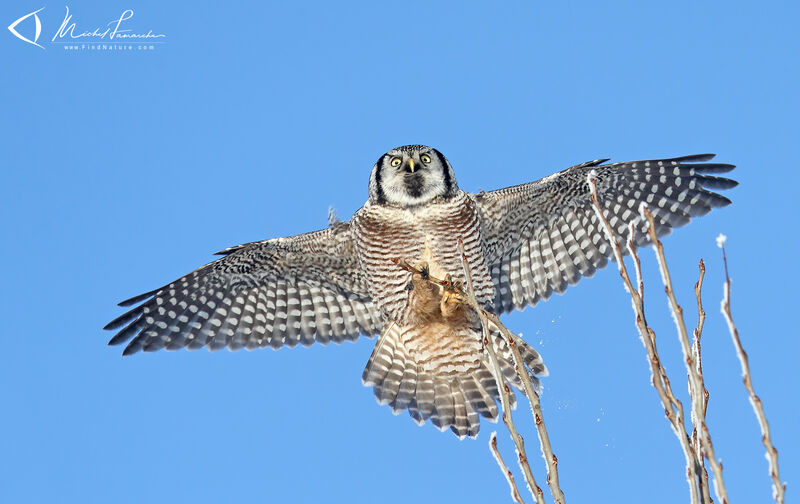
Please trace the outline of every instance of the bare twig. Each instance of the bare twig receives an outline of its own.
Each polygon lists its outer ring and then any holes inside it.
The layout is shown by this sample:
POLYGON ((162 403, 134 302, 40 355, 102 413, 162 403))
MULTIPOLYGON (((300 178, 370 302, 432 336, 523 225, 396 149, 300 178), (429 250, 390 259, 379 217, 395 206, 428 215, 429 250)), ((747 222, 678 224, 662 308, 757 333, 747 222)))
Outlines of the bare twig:
POLYGON ((725 273, 724 294, 721 306, 721 311, 727 323, 741 365, 744 385, 748 392, 750 401, 759 423, 762 434, 762 442, 765 447, 773 489, 773 497, 778 504, 784 504, 786 486, 781 483, 778 464, 778 453, 771 440, 771 435, 762 402, 755 392, 752 382, 748 356, 743 347, 731 313, 730 300, 731 280, 728 273, 727 260, 724 245, 725 238, 721 235, 718 239, 718 244, 722 250, 725 273))
POLYGON ((525 367, 515 341, 517 337, 501 323, 498 316, 494 313, 482 310, 483 314, 499 329, 504 336, 514 359, 515 369, 522 382, 524 391, 530 404, 540 443, 540 447, 547 466, 548 473, 547 482, 556 503, 565 503, 565 496, 561 489, 557 466, 558 460, 553 451, 544 420, 539 396, 532 385, 529 374, 525 367))
MULTIPOLYGON (((695 295, 697 300, 698 314, 698 323, 697 327, 693 332, 693 352, 694 360, 699 376, 703 381, 703 374, 701 354, 701 347, 700 343, 706 315, 702 304, 701 291, 706 270, 704 262, 701 258, 699 265, 699 277, 698 281, 695 285, 695 295)), ((707 408, 709 395, 707 390, 704 390, 703 417, 705 417, 707 408)))
MULTIPOLYGON (((698 374, 703 390, 703 398, 702 409, 700 413, 700 420, 705 423, 709 395, 704 382, 701 354, 701 346, 700 342, 705 319, 705 312, 702 305, 701 291, 705 273, 705 265, 702 259, 699 260, 699 277, 694 289, 697 302, 698 316, 698 325, 693 331, 692 354, 694 361, 696 371, 698 374)), ((701 489, 704 499, 710 500, 708 482, 708 473, 705 466, 705 461, 701 439, 698 435, 698 430, 695 424, 692 435, 694 449, 697 457, 701 465, 702 471, 701 489)))
POLYGON ((676 435, 683 450, 686 461, 686 474, 690 489, 690 497, 693 504, 701 502, 699 464, 685 427, 682 403, 675 397, 665 371, 658 356, 654 333, 647 324, 644 311, 640 261, 634 247, 632 232, 627 247, 634 260, 639 289, 634 288, 623 259, 622 251, 610 225, 604 214, 598 198, 594 170, 587 177, 594 211, 601 222, 617 263, 618 269, 626 289, 631 296, 632 306, 636 316, 636 325, 648 354, 652 375, 652 382, 662 402, 666 416, 676 435))
MULTIPOLYGON (((657 236, 653 214, 642 204, 641 211, 648 224, 648 231, 652 245, 654 249, 671 311, 677 330, 687 371, 691 403, 692 423, 699 432, 699 437, 702 447, 714 473, 714 486, 717 497, 723 504, 729 504, 729 499, 723 477, 721 464, 717 461, 708 427, 705 422, 705 388, 697 366, 683 315, 683 309, 678 303, 674 293, 674 289, 664 253, 663 245, 657 236)), ((701 486, 703 482, 703 454, 695 452, 695 458, 701 469, 700 475, 701 486)), ((706 490, 707 495, 707 486, 702 486, 700 490, 706 490)), ((699 339, 697 345, 699 353, 699 339)))
MULTIPOLYGON (((473 294, 469 297, 473 302, 473 307, 481 316, 482 322, 491 321, 496 328, 500 331, 513 355, 515 370, 522 383, 524 392, 530 403, 540 443, 540 447, 547 466, 547 481, 556 504, 565 504, 565 497, 563 491, 561 490, 557 467, 558 461, 553 451, 544 421, 539 396, 532 385, 530 376, 525 366, 516 344, 517 336, 504 326, 497 315, 483 309, 478 306, 473 294)), ((458 244, 469 285, 471 285, 471 279, 462 240, 459 239, 458 244)))
POLYGON ((493 431, 490 437, 489 446, 492 453, 501 471, 505 476, 510 488, 511 497, 516 502, 520 504, 525 504, 519 492, 514 479, 513 473, 508 468, 502 459, 502 458, 497 447, 496 431, 493 431))
POLYGON ((531 470, 528 457, 524 445, 524 439, 518 432, 514 424, 509 403, 510 390, 503 377, 498 358, 496 354, 489 330, 489 326, 486 314, 480 307, 475 296, 471 274, 468 262, 464 260, 462 255, 462 263, 465 273, 468 299, 472 307, 480 316, 483 333, 484 346, 488 351, 494 370, 494 374, 500 394, 504 421, 516 446, 519 464, 525 477, 530 492, 538 504, 544 504, 543 492, 536 482, 531 470))

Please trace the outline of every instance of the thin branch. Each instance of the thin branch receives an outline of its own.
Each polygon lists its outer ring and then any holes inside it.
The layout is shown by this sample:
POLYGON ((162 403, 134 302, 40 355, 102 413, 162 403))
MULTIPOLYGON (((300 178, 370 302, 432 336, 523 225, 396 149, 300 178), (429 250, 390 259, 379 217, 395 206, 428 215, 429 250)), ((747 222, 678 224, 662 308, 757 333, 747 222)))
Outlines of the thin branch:
POLYGON ((553 451, 544 420, 539 396, 532 385, 528 371, 525 369, 523 361, 516 344, 517 337, 501 323, 498 316, 494 313, 482 310, 487 319, 495 325, 505 337, 506 342, 511 350, 514 359, 515 369, 522 382, 524 391, 530 404, 540 443, 540 447, 547 466, 548 473, 547 482, 556 503, 565 503, 565 496, 561 489, 557 466, 558 460, 553 451))
MULTIPOLYGON (((677 330, 687 371, 691 404, 692 423, 699 432, 700 442, 714 474, 714 486, 717 497, 723 504, 729 504, 729 499, 723 477, 721 465, 716 458, 709 430, 705 422, 705 388, 694 358, 694 353, 689 339, 682 308, 675 297, 674 289, 664 252, 663 245, 656 234, 654 217, 643 203, 640 210, 648 223, 648 231, 651 243, 654 249, 671 311, 677 330)), ((695 461, 703 468, 703 455, 695 451, 695 461)), ((703 472, 700 472, 702 486, 702 478, 703 472)))
MULTIPOLYGON (((701 295, 701 291, 706 270, 704 262, 701 258, 699 265, 699 277, 698 281, 695 285, 695 295, 697 300, 698 316, 698 323, 697 327, 693 332, 693 352, 694 360, 699 376, 703 381, 703 374, 701 354, 701 338, 705 320, 706 314, 703 308, 701 295)), ((703 417, 705 417, 709 396, 708 391, 704 389, 703 417)))
POLYGON ((483 342, 488 352, 493 366, 495 378, 500 395, 503 412, 502 417, 516 446, 518 461, 531 493, 538 504, 544 504, 543 492, 536 482, 531 470, 528 457, 524 445, 524 439, 518 432, 514 424, 509 401, 510 390, 503 377, 498 358, 496 354, 489 330, 489 326, 486 315, 480 307, 475 296, 471 274, 468 262, 462 260, 466 281, 468 299, 473 308, 480 316, 483 333, 483 342))
POLYGON ((727 259, 724 245, 725 237, 721 235, 716 241, 722 250, 725 274, 724 293, 721 310, 726 321, 741 365, 744 385, 748 392, 751 404, 754 410, 762 432, 762 442, 765 447, 773 489, 773 497, 778 504, 784 504, 786 485, 781 483, 778 462, 778 453, 771 440, 771 435, 761 399, 756 395, 752 382, 748 356, 743 347, 731 313, 730 300, 731 280, 728 273, 727 259))
POLYGON ((636 325, 648 355, 652 373, 652 382, 661 400, 666 416, 676 435, 683 450, 686 461, 686 474, 690 489, 690 497, 693 504, 699 504, 701 496, 699 485, 699 464, 685 428, 682 403, 675 397, 665 371, 658 356, 654 333, 649 327, 646 321, 643 304, 640 261, 634 247, 632 233, 628 245, 628 250, 633 258, 640 289, 634 288, 624 262, 622 252, 610 224, 606 218, 598 198, 595 178, 597 174, 593 171, 586 177, 591 191, 591 198, 595 213, 601 222, 607 238, 615 257, 620 275, 631 298, 633 310, 636 316, 636 325))
MULTIPOLYGON (((527 370, 517 347, 516 341, 518 337, 505 327, 501 322, 496 314, 482 309, 475 302, 473 306, 481 316, 482 320, 489 320, 501 333, 513 356, 515 370, 523 385, 523 389, 530 404, 540 443, 540 447, 547 466, 547 481, 556 504, 565 504, 565 497, 563 491, 560 487, 560 483, 557 466, 558 462, 557 458, 553 452, 551 443, 545 425, 539 397, 531 382, 530 375, 527 370)), ((458 244, 462 260, 470 283, 467 261, 462 241, 460 238, 458 244)), ((474 300, 474 296, 471 296, 470 300, 474 300)))
POLYGON ((509 485, 512 500, 520 504, 525 504, 519 492, 515 482, 513 474, 504 462, 497 447, 496 431, 493 431, 490 436, 489 447, 501 471, 504 475, 509 485))
MULTIPOLYGON (((705 266, 704 261, 700 258, 699 265, 699 277, 694 288, 698 312, 698 325, 693 331, 692 356, 694 360, 695 368, 702 386, 703 397, 702 408, 699 419, 705 424, 709 395, 708 391, 705 386, 702 366, 701 349, 701 341, 702 332, 705 320, 705 312, 702 305, 701 291, 705 274, 705 266)), ((708 493, 708 473, 705 466, 705 457, 703 452, 701 439, 698 435, 698 430, 695 424, 693 431, 692 438, 696 455, 701 465, 702 471, 701 489, 704 493, 703 498, 710 500, 708 493)))

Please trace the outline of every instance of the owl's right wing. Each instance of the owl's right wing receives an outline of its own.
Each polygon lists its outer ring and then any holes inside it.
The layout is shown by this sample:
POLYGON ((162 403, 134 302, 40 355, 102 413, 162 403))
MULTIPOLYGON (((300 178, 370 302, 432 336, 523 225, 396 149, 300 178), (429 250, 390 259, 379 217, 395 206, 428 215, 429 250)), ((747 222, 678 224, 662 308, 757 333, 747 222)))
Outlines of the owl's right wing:
POLYGON ((185 347, 194 349, 206 346, 213 350, 226 347, 230 349, 310 345, 316 340, 323 343, 357 339, 359 334, 378 335, 383 325, 382 317, 370 298, 368 286, 353 247, 349 223, 339 221, 327 229, 285 238, 278 238, 235 246, 217 253, 224 256, 162 287, 122 302, 120 306, 139 305, 110 322, 104 329, 110 330, 122 328, 110 341, 110 346, 130 341, 122 354, 127 355, 139 351, 172 350, 185 347))
POLYGON ((685 225, 692 217, 704 215, 713 208, 728 205, 730 200, 707 189, 727 189, 738 185, 734 180, 708 175, 729 172, 734 165, 703 162, 713 159, 713 153, 667 159, 604 164, 607 160, 597 160, 577 165, 535 182, 473 195, 480 210, 485 254, 495 288, 494 308, 498 313, 512 311, 548 298, 554 291, 560 293, 569 285, 605 266, 613 254, 597 216, 593 210, 587 176, 591 170, 595 171, 599 201, 618 239, 627 240, 631 221, 635 223, 634 243, 638 246, 649 241, 644 222, 639 215, 639 205, 644 202, 655 217, 657 236, 667 235, 673 227, 685 225))

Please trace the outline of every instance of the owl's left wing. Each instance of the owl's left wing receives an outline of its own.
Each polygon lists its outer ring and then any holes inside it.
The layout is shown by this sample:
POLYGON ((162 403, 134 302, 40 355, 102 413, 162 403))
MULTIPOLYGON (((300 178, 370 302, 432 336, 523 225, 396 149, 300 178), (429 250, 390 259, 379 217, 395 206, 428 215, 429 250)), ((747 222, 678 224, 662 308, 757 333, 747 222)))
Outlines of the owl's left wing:
POLYGON ((713 208, 728 205, 730 200, 707 189, 727 189, 736 186, 736 181, 707 174, 725 173, 733 169, 734 165, 704 162, 713 159, 714 154, 701 154, 668 159, 639 161, 605 164, 606 159, 587 162, 531 183, 473 195, 480 210, 485 253, 496 290, 494 309, 498 312, 507 312, 548 299, 554 291, 560 293, 569 285, 605 266, 613 253, 592 206, 587 176, 591 170, 595 170, 599 200, 610 223, 619 239, 628 240, 628 223, 636 222, 634 241, 637 246, 649 241, 645 226, 639 214, 640 203, 645 203, 655 217, 657 235, 667 235, 672 228, 687 224, 692 217, 704 215, 713 208))
POLYGON ((162 349, 197 348, 207 346, 213 350, 226 347, 230 349, 306 345, 356 339, 361 333, 370 336, 380 333, 382 317, 371 300, 366 280, 354 251, 349 223, 337 222, 327 229, 285 238, 278 238, 231 247, 218 253, 224 256, 160 288, 122 302, 120 306, 138 305, 109 323, 104 329, 110 330, 122 328, 108 343, 114 345, 130 341, 122 354, 162 349))

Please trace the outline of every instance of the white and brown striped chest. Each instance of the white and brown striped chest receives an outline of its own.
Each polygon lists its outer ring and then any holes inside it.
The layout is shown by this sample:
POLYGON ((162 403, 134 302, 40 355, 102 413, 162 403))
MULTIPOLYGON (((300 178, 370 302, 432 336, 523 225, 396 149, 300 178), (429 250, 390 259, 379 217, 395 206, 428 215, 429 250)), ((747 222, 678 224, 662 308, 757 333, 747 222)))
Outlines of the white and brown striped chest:
POLYGON ((426 263, 432 276, 442 278, 449 273, 455 279, 465 280, 457 239, 462 238, 474 283, 476 295, 480 303, 491 302, 494 296, 494 287, 484 258, 478 210, 474 202, 466 193, 460 192, 455 197, 445 200, 440 200, 418 207, 406 208, 368 203, 357 212, 351 221, 357 252, 368 280, 372 298, 389 320, 401 322, 407 317, 409 294, 407 287, 411 278, 411 274, 392 263, 391 258, 404 259, 412 264, 426 263))

